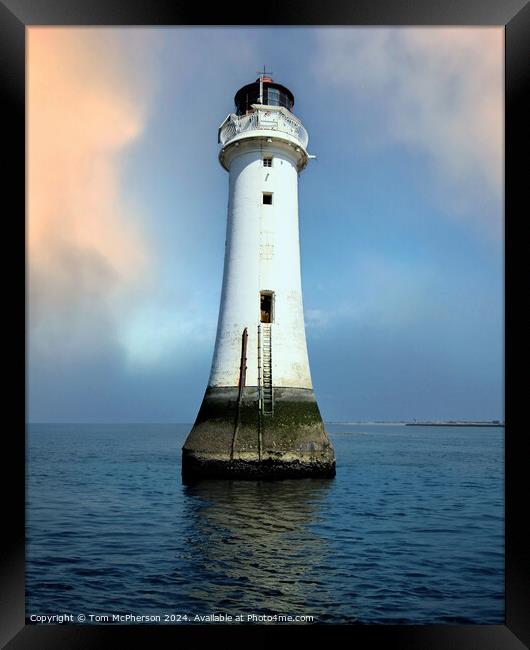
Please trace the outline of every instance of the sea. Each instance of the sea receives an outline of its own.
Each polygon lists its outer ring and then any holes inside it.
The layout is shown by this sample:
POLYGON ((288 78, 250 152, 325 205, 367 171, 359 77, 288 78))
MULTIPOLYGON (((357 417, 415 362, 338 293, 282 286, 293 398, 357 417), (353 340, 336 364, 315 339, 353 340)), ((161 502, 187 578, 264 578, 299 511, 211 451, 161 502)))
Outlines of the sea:
POLYGON ((327 424, 337 456, 336 478, 265 481, 209 480, 187 487, 181 481, 181 448, 191 424, 29 424, 27 428, 26 491, 26 622, 113 623, 192 625, 213 621, 225 624, 504 624, 504 428, 358 424, 327 424))

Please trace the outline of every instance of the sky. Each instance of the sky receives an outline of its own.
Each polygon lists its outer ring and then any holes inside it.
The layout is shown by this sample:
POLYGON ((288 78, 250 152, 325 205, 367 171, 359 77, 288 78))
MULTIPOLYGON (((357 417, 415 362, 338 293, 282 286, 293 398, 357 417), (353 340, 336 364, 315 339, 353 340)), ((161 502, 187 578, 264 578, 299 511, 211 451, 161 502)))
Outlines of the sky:
POLYGON ((217 128, 232 109, 235 91, 254 80, 263 66, 295 95, 294 111, 309 132, 308 152, 316 156, 299 177, 299 201, 302 284, 309 357, 315 394, 325 421, 452 419, 504 420, 504 211, 503 206, 504 28, 369 28, 363 27, 289 28, 27 28, 27 416, 31 422, 194 422, 209 378, 221 291, 229 178, 218 162, 217 128))

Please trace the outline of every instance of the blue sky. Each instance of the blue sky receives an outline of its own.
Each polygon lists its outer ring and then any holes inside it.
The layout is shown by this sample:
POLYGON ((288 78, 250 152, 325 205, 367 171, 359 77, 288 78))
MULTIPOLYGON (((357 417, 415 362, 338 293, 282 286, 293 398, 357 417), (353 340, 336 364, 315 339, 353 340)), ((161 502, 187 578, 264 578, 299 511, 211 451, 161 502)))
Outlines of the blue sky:
POLYGON ((217 161, 217 127, 232 109, 236 89, 255 79, 263 65, 296 95, 294 111, 309 131, 309 152, 318 156, 300 176, 299 194, 302 276, 309 356, 316 395, 325 420, 503 419, 503 30, 499 28, 275 28, 65 29, 31 28, 29 41, 28 322, 28 416, 31 421, 194 421, 206 386, 212 357, 222 280, 228 177, 217 161))

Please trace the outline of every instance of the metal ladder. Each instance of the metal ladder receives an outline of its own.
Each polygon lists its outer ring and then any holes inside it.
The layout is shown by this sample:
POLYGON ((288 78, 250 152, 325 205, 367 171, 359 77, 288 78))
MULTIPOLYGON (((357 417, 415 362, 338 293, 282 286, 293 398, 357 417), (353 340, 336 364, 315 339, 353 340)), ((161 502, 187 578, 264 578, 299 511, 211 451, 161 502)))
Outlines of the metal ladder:
POLYGON ((272 378, 272 356, 271 333, 271 324, 261 323, 262 331, 262 360, 262 409, 264 414, 273 414, 272 378))

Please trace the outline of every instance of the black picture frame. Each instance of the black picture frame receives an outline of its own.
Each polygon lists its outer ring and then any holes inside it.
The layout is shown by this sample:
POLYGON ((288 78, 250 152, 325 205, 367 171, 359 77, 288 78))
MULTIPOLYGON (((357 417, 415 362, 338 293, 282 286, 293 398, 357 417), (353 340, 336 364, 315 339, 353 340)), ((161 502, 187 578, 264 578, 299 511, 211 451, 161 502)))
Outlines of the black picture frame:
MULTIPOLYGON (((529 451, 528 436, 522 424, 512 363, 519 354, 515 294, 511 280, 518 277, 516 242, 521 239, 512 234, 523 206, 527 164, 516 162, 525 158, 529 108, 523 97, 529 94, 530 6, 526 0, 446 0, 442 3, 435 0, 360 0, 305 4, 300 0, 249 5, 220 3, 213 8, 163 0, 0 0, 0 64, 3 107, 6 111, 4 135, 9 141, 4 153, 9 165, 4 170, 3 203, 14 208, 4 209, 4 225, 13 227, 14 236, 4 234, 4 251, 25 246, 25 221, 22 214, 25 204, 25 27, 40 25, 202 25, 206 16, 210 25, 300 25, 435 25, 504 26, 506 50, 505 211, 506 219, 505 310, 505 422, 505 562, 506 606, 505 625, 371 626, 356 625, 334 626, 137 626, 25 625, 24 611, 25 499, 25 365, 18 357, 9 374, 6 416, 13 417, 14 425, 5 426, 3 441, 4 458, 3 487, 4 548, 0 561, 0 644, 10 649, 114 647, 131 641, 160 648, 178 641, 190 648, 211 639, 219 647, 243 645, 264 646, 295 635, 298 644, 309 637, 315 643, 330 642, 336 633, 346 634, 347 643, 362 648, 377 646, 418 650, 512 650, 530 645, 530 543, 524 535, 529 451)), ((13 295, 9 305, 15 316, 5 320, 12 327, 4 341, 19 341, 18 355, 25 350, 25 253, 16 257, 4 273, 13 295)))

